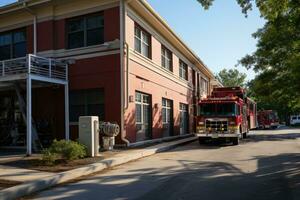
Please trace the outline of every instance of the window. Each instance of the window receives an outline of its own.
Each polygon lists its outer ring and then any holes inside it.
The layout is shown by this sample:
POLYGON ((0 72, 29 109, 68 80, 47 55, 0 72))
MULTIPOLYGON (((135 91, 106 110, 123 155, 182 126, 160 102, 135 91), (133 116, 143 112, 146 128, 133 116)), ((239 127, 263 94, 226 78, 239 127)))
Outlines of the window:
POLYGON ((162 45, 161 48, 161 64, 163 68, 165 68, 170 71, 173 71, 172 66, 172 52, 168 49, 162 45))
POLYGON ((24 30, 18 30, 14 31, 8 32, 1 34, 0 35, 0 60, 4 60, 9 59, 20 57, 24 57, 26 54, 27 49, 26 48, 26 31, 24 30))
POLYGON ((151 50, 150 34, 149 34, 143 30, 137 25, 135 27, 135 51, 139 52, 140 53, 144 56, 150 58, 151 58, 150 48, 151 50))
POLYGON ((149 137, 149 133, 151 122, 151 99, 150 95, 145 94, 138 92, 136 92, 135 98, 136 110, 135 114, 136 122, 136 127, 138 131, 141 130, 143 130, 149 137))
POLYGON ((171 123, 172 117, 172 101, 164 98, 162 100, 162 120, 163 124, 167 124, 171 123))
POLYGON ((101 44, 104 42, 104 21, 103 16, 98 14, 99 15, 86 16, 74 19, 70 19, 67 24, 67 28, 68 48, 70 49, 88 46, 94 45, 101 44))
POLYGON ((188 80, 188 68, 187 64, 180 60, 179 63, 179 76, 184 79, 187 80, 188 80))
POLYGON ((204 94, 208 94, 208 81, 201 77, 201 87, 202 91, 204 94))
POLYGON ((73 122, 78 122, 79 116, 99 116, 99 120, 104 120, 104 91, 101 89, 89 89, 91 90, 86 90, 70 91, 70 121, 73 122))

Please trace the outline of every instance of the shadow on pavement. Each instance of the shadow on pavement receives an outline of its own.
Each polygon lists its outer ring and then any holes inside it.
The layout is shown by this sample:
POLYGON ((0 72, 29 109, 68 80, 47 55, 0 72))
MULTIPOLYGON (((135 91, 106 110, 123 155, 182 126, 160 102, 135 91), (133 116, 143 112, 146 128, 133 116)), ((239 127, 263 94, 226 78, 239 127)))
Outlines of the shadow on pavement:
POLYGON ((257 160, 257 170, 251 173, 245 173, 238 168, 226 162, 202 162, 186 160, 178 160, 181 168, 171 167, 157 168, 149 166, 145 169, 128 171, 125 175, 115 175, 91 178, 85 181, 76 183, 71 186, 62 186, 54 191, 46 191, 43 195, 44 199, 56 198, 61 199, 138 199, 146 200, 149 199, 161 200, 172 199, 186 199, 233 200, 293 200, 297 200, 300 196, 300 154, 282 154, 274 156, 255 157, 253 159, 257 160))

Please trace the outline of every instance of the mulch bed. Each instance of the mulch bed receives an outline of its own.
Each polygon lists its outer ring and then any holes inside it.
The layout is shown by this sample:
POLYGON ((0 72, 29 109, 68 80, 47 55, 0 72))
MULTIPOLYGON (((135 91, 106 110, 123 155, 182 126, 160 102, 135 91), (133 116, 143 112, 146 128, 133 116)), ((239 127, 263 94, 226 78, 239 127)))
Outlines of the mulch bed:
POLYGON ((56 165, 45 165, 41 159, 41 155, 35 155, 31 157, 13 158, 7 161, 1 161, 0 159, 0 165, 14 167, 22 168, 41 171, 57 173, 57 172, 61 172, 71 170, 77 168, 103 160, 112 156, 121 151, 118 150, 113 150, 115 151, 105 152, 101 152, 99 157, 89 158, 91 157, 71 161, 59 160, 54 164, 56 165))

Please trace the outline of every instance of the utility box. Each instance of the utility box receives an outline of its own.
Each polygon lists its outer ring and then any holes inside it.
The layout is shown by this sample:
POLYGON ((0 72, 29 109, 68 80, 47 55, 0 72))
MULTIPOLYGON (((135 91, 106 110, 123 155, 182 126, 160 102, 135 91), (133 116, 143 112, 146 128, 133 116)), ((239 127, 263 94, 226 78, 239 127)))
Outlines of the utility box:
POLYGON ((99 131, 98 133, 99 127, 99 120, 98 116, 80 116, 79 119, 79 142, 87 147, 87 152, 88 156, 93 157, 98 156, 99 152, 99 131))

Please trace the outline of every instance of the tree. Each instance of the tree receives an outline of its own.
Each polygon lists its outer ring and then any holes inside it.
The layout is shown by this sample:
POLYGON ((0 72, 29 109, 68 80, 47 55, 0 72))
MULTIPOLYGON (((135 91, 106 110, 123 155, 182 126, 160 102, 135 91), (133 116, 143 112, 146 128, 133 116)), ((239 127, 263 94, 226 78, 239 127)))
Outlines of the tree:
MULTIPOLYGON (((260 11, 262 17, 267 21, 263 28, 260 29, 252 36, 258 40, 257 49, 253 54, 247 55, 238 62, 248 69, 252 68, 258 74, 255 79, 251 82, 249 88, 252 94, 262 106, 272 109, 278 109, 287 114, 300 111, 300 31, 300 0, 236 0, 241 7, 243 13, 247 14, 248 11, 252 9, 254 2, 260 11)), ((214 0, 198 0, 204 8, 209 8, 212 4, 214 0)))
POLYGON ((217 80, 222 83, 225 87, 230 87, 239 86, 244 87, 245 85, 246 74, 244 73, 239 72, 237 69, 232 69, 226 70, 228 69, 222 69, 216 76, 217 80))

